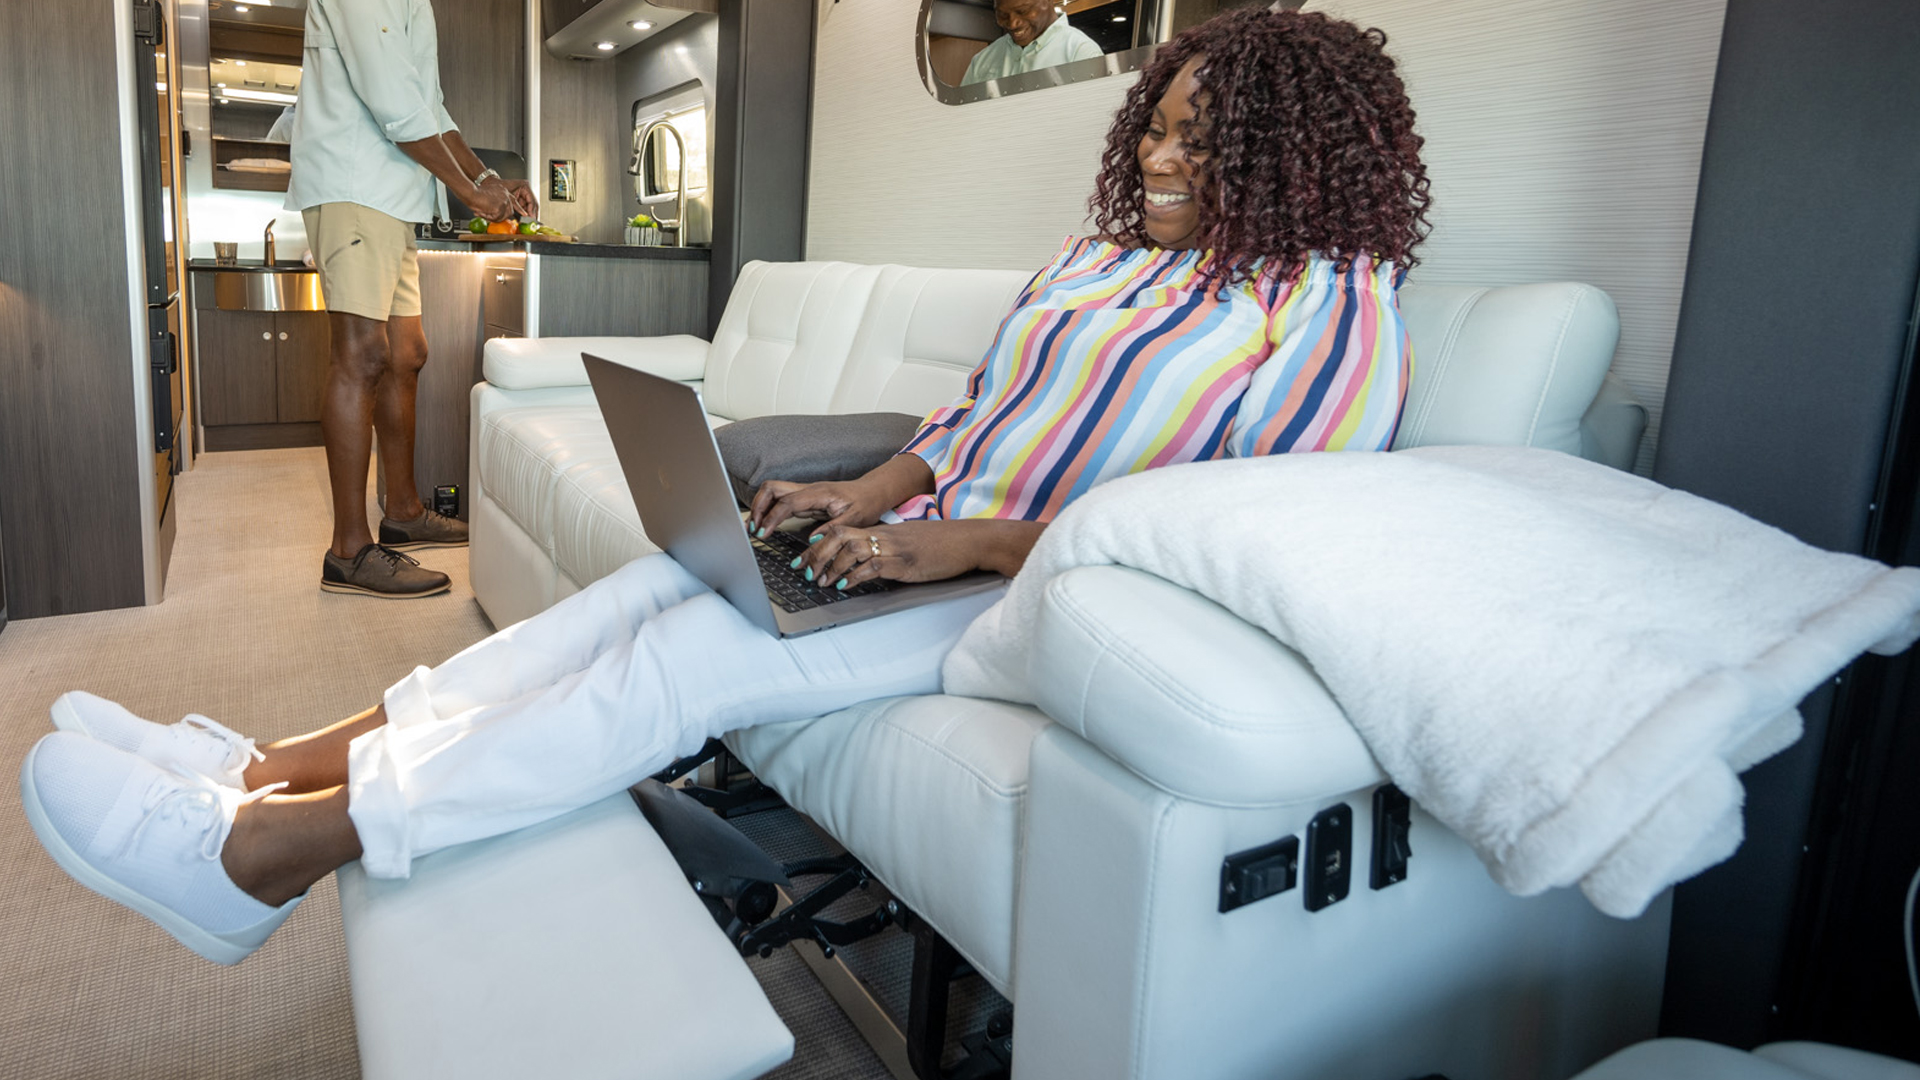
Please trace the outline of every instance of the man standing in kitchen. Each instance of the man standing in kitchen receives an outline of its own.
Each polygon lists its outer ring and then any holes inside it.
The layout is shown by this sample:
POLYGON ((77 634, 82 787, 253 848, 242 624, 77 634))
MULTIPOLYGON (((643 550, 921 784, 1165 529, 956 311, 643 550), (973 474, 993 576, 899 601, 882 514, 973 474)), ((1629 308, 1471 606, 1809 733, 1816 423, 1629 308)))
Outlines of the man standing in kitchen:
POLYGON ((321 418, 335 523, 331 545, 322 562, 322 590, 409 599, 445 592, 451 585, 447 575, 426 569, 402 552, 416 548, 465 545, 468 527, 423 505, 414 478, 415 402, 418 373, 427 360, 413 224, 446 214, 445 184, 477 213, 493 221, 537 213, 537 202, 527 182, 503 180, 473 154, 444 108, 438 72, 436 26, 429 0, 309 0, 305 23, 304 66, 291 137, 292 170, 286 209, 301 210, 330 320, 331 354, 321 418), (372 534, 365 505, 365 485, 376 434, 385 474, 385 515, 372 534))

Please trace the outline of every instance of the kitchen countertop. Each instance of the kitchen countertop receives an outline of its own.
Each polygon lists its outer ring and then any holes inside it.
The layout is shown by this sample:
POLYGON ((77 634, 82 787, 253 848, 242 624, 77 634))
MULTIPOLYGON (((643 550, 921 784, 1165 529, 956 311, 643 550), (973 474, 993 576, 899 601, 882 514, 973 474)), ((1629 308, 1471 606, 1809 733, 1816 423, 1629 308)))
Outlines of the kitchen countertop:
POLYGON ((190 271, 208 271, 254 273, 315 273, 315 269, 297 261, 292 262, 278 261, 270 267, 256 261, 250 262, 245 261, 235 264, 221 264, 212 259, 190 259, 188 265, 190 271))
POLYGON ((441 239, 416 240, 419 250, 455 252, 462 251, 481 252, 503 250, 559 257, 688 260, 709 261, 712 254, 709 247, 682 248, 638 245, 554 242, 548 241, 465 241, 441 239))

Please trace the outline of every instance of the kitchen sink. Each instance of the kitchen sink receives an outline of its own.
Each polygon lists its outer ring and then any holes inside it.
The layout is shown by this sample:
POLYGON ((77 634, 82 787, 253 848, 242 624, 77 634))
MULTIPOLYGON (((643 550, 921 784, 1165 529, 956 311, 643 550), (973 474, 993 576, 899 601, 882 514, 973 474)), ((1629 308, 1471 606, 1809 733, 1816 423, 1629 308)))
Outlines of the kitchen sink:
POLYGON ((222 309, 271 312, 284 311, 324 311, 318 273, 300 263, 268 265, 247 265, 192 268, 196 279, 196 302, 198 306, 222 309), (211 304, 209 301, 206 278, 211 278, 211 304))

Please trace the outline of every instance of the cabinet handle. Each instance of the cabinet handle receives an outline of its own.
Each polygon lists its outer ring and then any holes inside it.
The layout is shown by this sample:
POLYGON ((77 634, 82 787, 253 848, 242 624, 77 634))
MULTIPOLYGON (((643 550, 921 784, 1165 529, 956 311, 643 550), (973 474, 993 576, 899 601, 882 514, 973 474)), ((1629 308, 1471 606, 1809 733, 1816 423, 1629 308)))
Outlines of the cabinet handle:
POLYGON ((497 274, 495 279, 496 283, 505 283, 507 279, 506 275, 502 274, 497 274))
POLYGON ((284 341, 288 340, 288 336, 287 332, 281 331, 278 335, 279 340, 284 341))
POLYGON ((262 339, 267 341, 271 341, 272 337, 271 332, 262 332, 262 339))

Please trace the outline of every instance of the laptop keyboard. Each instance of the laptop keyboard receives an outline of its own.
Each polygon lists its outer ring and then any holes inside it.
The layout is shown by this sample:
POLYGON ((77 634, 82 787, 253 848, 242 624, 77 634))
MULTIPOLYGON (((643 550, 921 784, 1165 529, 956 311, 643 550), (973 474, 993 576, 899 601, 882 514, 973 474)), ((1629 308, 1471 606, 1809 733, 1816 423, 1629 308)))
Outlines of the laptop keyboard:
POLYGON ((834 589, 831 582, 824 583, 824 588, 805 579, 804 571, 791 568, 792 560, 808 548, 809 544, 802 534, 771 529, 765 538, 752 538, 752 545, 770 599, 788 612, 796 612, 891 589, 898 583, 880 578, 843 590, 834 589))

